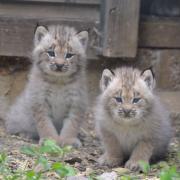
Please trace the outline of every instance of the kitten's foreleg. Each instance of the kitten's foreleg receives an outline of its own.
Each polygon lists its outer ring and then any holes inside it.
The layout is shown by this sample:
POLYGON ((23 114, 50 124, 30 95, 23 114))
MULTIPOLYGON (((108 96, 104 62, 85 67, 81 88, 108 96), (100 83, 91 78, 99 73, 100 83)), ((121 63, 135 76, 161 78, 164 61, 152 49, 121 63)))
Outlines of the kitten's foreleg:
POLYGON ((153 147, 152 143, 149 141, 145 142, 147 141, 142 141, 140 142, 139 142, 133 151, 131 155, 129 160, 126 162, 125 167, 133 171, 141 170, 140 169, 140 168, 139 162, 141 161, 145 161, 143 162, 149 163, 149 161, 152 155, 154 147, 153 149, 153 147))
POLYGON ((79 116, 72 114, 70 114, 70 116, 64 120, 64 123, 60 134, 59 141, 59 142, 62 146, 67 145, 73 145, 75 147, 79 147, 81 146, 81 142, 80 141, 77 137, 77 136, 79 132, 80 126, 83 118, 84 118, 83 116, 79 116))
POLYGON ((102 140, 105 150, 104 154, 99 158, 99 163, 102 165, 107 165, 111 167, 118 166, 116 165, 121 165, 123 161, 123 154, 119 143, 116 137, 110 132, 109 132, 102 127, 100 128, 100 132, 102 140))
POLYGON ((57 143, 58 141, 58 134, 54 126, 50 117, 49 116, 47 107, 43 106, 44 105, 40 105, 35 107, 37 108, 34 110, 34 115, 33 113, 35 121, 37 130, 40 138, 40 143, 45 139, 47 138, 55 140, 57 143))

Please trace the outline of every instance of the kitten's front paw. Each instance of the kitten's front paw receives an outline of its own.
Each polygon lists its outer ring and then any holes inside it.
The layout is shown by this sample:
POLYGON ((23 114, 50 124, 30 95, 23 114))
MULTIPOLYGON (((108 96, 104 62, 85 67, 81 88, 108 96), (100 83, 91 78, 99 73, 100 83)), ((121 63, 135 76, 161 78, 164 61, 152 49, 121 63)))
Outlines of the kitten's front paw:
POLYGON ((33 136, 31 134, 20 132, 22 133, 16 134, 19 136, 23 138, 24 139, 28 139, 26 140, 33 139, 33 136))
POLYGON ((82 146, 82 145, 79 139, 77 138, 59 138, 59 143, 61 146, 70 145, 76 148, 78 148, 82 146))
POLYGON ((102 155, 98 160, 99 164, 102 165, 106 165, 110 167, 114 167, 120 165, 121 165, 122 161, 121 158, 113 157, 109 157, 106 153, 102 155))
POLYGON ((140 171, 140 166, 138 161, 130 160, 128 160, 125 165, 125 168, 130 169, 132 171, 140 171))

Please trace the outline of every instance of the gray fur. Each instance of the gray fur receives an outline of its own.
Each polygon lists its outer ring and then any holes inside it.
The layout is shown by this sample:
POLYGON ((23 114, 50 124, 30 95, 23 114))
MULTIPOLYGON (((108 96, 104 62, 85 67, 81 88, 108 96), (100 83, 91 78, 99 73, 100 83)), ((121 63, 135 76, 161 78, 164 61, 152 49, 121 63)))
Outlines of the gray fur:
POLYGON ((134 170, 139 170, 139 161, 142 160, 148 162, 153 159, 164 155, 171 137, 172 131, 170 123, 169 114, 165 109, 156 95, 153 90, 155 83, 152 76, 150 76, 150 70, 146 70, 142 75, 139 70, 131 68, 124 67, 115 70, 115 75, 111 75, 109 70, 106 69, 103 74, 100 84, 103 87, 102 83, 105 75, 109 74, 111 81, 105 89, 101 88, 103 91, 97 100, 97 104, 95 112, 96 120, 96 129, 102 141, 105 151, 99 160, 100 164, 105 164, 111 166, 121 165, 125 160, 130 159, 125 163, 125 167, 134 170), (131 100, 136 94, 142 98, 137 104, 133 104, 131 100), (122 103, 116 102, 115 97, 120 96, 124 98, 122 103), (123 112, 124 108, 131 110, 127 118, 123 112), (145 80, 150 77, 150 86, 145 80))
POLYGON ((78 146, 82 145, 77 138, 80 126, 83 120, 83 116, 87 105, 86 84, 86 75, 85 71, 86 63, 86 48, 88 39, 88 35, 85 31, 77 33, 74 28, 63 26, 50 26, 47 30, 41 26, 37 28, 34 41, 35 45, 33 53, 33 65, 29 77, 29 81, 26 86, 25 89, 12 106, 6 116, 6 127, 8 132, 12 134, 22 134, 31 138, 40 138, 40 142, 45 138, 52 138, 62 145, 68 144, 78 146), (56 56, 54 57, 49 57, 47 51, 52 45, 56 56), (53 64, 63 64, 63 67, 61 71, 51 68, 53 64), (75 54, 72 58, 66 59, 65 57, 68 51, 75 54), (82 37, 78 37, 82 35, 86 43, 85 45, 81 43, 82 37))

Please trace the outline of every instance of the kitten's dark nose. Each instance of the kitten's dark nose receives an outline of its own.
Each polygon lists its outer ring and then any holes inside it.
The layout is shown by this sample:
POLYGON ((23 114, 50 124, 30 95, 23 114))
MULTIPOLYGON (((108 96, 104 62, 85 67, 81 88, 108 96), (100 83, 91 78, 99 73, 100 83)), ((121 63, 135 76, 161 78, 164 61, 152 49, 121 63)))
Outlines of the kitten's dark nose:
POLYGON ((56 70, 62 70, 62 69, 64 65, 65 64, 55 64, 56 66, 56 70))
POLYGON ((123 111, 125 115, 125 116, 129 116, 131 111, 131 109, 123 109, 123 111))

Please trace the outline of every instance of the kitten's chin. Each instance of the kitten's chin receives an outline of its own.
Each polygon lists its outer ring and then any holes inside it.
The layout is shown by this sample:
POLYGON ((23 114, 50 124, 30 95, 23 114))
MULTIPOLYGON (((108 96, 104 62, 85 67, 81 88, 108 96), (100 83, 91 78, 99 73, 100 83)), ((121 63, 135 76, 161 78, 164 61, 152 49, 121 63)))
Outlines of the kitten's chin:
POLYGON ((124 125, 132 126, 140 124, 141 120, 136 118, 137 117, 118 117, 114 118, 114 120, 117 124, 124 125))
POLYGON ((45 74, 49 76, 59 77, 63 76, 67 76, 67 72, 60 72, 49 70, 50 71, 45 71, 45 74))
POLYGON ((71 70, 67 69, 57 70, 53 70, 49 68, 44 72, 50 76, 61 77, 63 77, 68 76, 72 74, 71 70))
POLYGON ((65 76, 69 74, 68 70, 63 70, 59 71, 53 70, 55 71, 51 70, 50 74, 54 75, 55 76, 65 76))
POLYGON ((47 74, 54 76, 60 77, 63 76, 63 77, 67 76, 71 76, 71 75, 76 73, 77 71, 77 69, 65 68, 61 69, 63 70, 56 70, 48 69, 49 73, 47 74))

